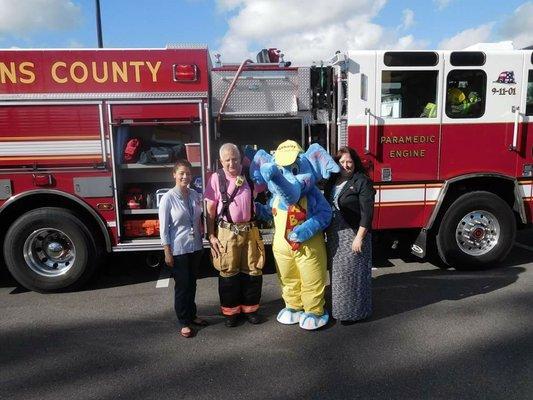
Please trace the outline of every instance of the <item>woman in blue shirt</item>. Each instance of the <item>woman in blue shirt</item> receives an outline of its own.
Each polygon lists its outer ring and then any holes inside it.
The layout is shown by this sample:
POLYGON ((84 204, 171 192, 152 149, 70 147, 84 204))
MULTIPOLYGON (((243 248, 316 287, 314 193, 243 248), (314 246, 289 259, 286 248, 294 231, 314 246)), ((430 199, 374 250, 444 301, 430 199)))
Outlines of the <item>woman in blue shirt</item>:
POLYGON ((160 234, 165 256, 165 264, 171 269, 175 284, 175 311, 180 327, 180 334, 187 338, 193 336, 192 324, 206 326, 207 322, 197 317, 195 300, 197 271, 202 257, 202 241, 201 230, 202 198, 200 194, 188 187, 192 180, 191 165, 187 160, 180 160, 174 165, 173 174, 176 187, 164 194, 160 202, 159 209, 160 234))

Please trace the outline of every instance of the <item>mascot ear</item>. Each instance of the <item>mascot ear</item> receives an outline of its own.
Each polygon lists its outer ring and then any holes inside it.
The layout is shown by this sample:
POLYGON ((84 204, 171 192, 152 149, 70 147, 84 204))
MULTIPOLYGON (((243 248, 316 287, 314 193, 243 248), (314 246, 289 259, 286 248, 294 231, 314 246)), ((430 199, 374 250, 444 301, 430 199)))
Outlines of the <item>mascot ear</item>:
POLYGON ((261 149, 256 152, 250 165, 250 176, 254 183, 259 184, 265 184, 267 183, 261 174, 260 170, 262 165, 268 163, 273 163, 273 157, 268 153, 261 149))
POLYGON ((329 155, 325 149, 318 144, 314 142, 303 155, 310 163, 312 167, 315 176, 317 180, 324 179, 329 179, 331 173, 336 173, 340 172, 340 168, 333 158, 329 155))
POLYGON ((255 155, 256 151, 254 148, 248 145, 247 144, 243 150, 243 157, 242 164, 245 166, 249 166, 251 163, 255 155))

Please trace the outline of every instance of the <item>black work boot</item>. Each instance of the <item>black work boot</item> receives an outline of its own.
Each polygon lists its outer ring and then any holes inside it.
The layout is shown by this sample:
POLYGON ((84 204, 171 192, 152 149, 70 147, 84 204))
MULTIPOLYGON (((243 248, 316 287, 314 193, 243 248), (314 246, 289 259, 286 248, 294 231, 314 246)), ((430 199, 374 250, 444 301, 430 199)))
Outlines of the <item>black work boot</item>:
POLYGON ((230 316, 226 316, 225 325, 227 327, 237 327, 238 315, 232 315, 230 316))
POLYGON ((256 325, 256 324, 260 324, 262 321, 262 319, 260 315, 256 312, 251 312, 253 313, 246 313, 245 315, 249 323, 256 325))

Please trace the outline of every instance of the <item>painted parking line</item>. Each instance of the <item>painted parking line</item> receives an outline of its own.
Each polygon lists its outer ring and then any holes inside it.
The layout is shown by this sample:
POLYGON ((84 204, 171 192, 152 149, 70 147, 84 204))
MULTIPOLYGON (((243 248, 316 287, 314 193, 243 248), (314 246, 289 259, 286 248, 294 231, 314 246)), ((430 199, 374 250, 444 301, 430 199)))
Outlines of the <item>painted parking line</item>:
POLYGON ((170 274, 169 272, 165 270, 161 270, 159 278, 156 284, 156 288, 165 288, 169 286, 170 282, 170 274))
POLYGON ((517 247, 531 251, 533 251, 533 246, 524 245, 524 244, 517 242, 515 242, 515 246, 517 247))

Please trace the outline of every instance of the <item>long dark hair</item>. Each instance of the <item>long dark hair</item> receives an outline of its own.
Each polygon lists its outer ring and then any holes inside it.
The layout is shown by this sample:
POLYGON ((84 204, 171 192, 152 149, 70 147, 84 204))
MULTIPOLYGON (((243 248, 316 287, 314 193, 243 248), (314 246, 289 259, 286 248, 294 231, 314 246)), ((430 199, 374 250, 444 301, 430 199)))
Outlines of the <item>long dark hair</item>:
POLYGON ((368 172, 366 168, 364 167, 360 158, 356 151, 353 148, 346 146, 339 148, 334 158, 335 162, 338 163, 343 154, 349 154, 351 158, 354 163, 354 172, 359 172, 363 173, 368 176, 368 172))

